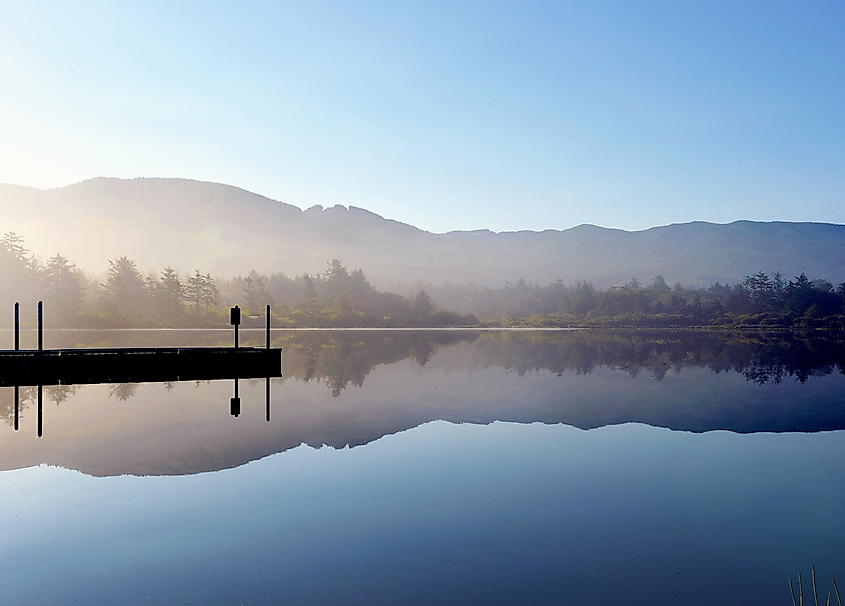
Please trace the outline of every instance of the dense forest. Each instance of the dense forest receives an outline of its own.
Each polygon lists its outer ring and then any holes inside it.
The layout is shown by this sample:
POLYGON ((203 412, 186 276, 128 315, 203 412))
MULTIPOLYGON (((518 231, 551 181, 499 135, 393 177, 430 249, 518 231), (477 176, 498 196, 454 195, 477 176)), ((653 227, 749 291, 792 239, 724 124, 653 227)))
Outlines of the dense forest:
POLYGON ((169 266, 160 273, 143 275, 134 261, 124 256, 109 261, 109 269, 102 282, 84 273, 60 253, 42 263, 29 253, 20 237, 8 232, 0 241, 0 309, 10 309, 15 301, 21 302, 23 325, 33 324, 36 301, 44 300, 46 327, 122 328, 127 327, 208 327, 228 324, 227 308, 238 303, 246 311, 246 325, 262 326, 265 307, 271 305, 274 327, 300 327, 569 326, 574 327, 692 327, 841 328, 845 325, 845 281, 836 286, 825 280, 813 280, 803 274, 790 280, 777 272, 770 275, 760 272, 733 285, 716 283, 707 288, 686 288, 680 284, 670 285, 658 274, 646 286, 633 278, 625 284, 598 291, 586 280, 568 286, 560 281, 544 286, 527 284, 522 280, 498 289, 480 288, 472 284, 412 285, 411 296, 376 291, 360 269, 350 271, 336 259, 321 274, 290 277, 280 272, 264 276, 255 271, 223 281, 198 268, 186 275, 169 266))

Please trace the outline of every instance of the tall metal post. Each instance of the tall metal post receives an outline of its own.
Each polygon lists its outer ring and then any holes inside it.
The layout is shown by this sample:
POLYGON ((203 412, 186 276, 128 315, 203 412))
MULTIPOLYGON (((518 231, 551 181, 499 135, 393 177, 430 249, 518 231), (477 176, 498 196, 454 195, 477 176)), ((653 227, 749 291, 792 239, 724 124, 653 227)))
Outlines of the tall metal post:
POLYGON ((271 320, 270 317, 271 308, 269 304, 266 307, 266 349, 270 349, 271 320))
POLYGON ((20 348, 20 306, 19 302, 15 302, 14 309, 14 348, 17 352, 20 348))
POLYGON ((38 352, 43 351, 43 302, 38 300, 38 352))
POLYGON ((266 376, 265 383, 266 390, 265 397, 265 407, 266 409, 265 414, 266 422, 270 422, 270 378, 266 376))
POLYGON ((38 388, 37 403, 37 435, 40 439, 43 434, 43 386, 39 384, 38 388))
POLYGON ((14 415, 14 427, 15 431, 19 431, 19 409, 20 387, 17 385, 15 385, 14 390, 14 398, 15 402, 14 415))

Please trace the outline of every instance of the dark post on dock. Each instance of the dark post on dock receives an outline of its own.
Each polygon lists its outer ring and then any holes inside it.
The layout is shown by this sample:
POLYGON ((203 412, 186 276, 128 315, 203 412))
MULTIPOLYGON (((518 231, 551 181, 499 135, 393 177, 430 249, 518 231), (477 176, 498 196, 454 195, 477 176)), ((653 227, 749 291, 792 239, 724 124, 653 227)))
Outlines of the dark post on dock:
POLYGON ((20 307, 19 302, 15 302, 14 309, 14 350, 19 352, 20 348, 20 307))
POLYGON ((238 328, 241 321, 241 310, 236 304, 230 311, 230 322, 234 327, 234 346, 237 350, 238 346, 238 328))
POLYGON ((43 302, 38 300, 38 315, 37 319, 38 337, 38 352, 43 351, 43 302))
POLYGON ((271 345, 270 344, 271 339, 270 335, 271 327, 271 307, 268 303, 266 306, 266 349, 270 349, 271 345))

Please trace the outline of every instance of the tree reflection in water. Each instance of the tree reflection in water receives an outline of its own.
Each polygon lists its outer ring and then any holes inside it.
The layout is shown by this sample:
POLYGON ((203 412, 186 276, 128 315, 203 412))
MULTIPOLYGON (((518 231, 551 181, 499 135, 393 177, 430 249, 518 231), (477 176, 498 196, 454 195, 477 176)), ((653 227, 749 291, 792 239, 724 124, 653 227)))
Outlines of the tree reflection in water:
MULTIPOLYGON (((283 332, 274 338, 274 345, 284 348, 283 380, 316 381, 324 383, 336 398, 350 386, 362 386, 368 374, 378 366, 412 359, 423 368, 438 350, 462 344, 477 367, 497 367, 523 375, 529 372, 547 371, 557 375, 568 373, 586 375, 601 366, 637 377, 644 373, 660 382, 669 371, 692 367, 706 367, 716 373, 736 371, 751 383, 777 385, 792 378, 804 384, 810 378, 845 372, 845 338, 831 333, 758 333, 691 331, 607 331, 577 330, 573 331, 316 331, 283 332)), ((45 386, 46 398, 59 406, 77 391, 73 385, 45 386)), ((112 384, 108 396, 120 401, 130 400, 137 393, 137 384, 112 384)), ((0 418, 12 425, 15 405, 10 392, 4 391, 0 398, 0 418)), ((19 413, 36 402, 37 388, 23 385, 19 391, 19 413)), ((172 383, 164 383, 165 389, 172 389, 172 383)), ((198 386, 209 381, 196 381, 198 386)))
POLYGON ((109 397, 114 398, 120 401, 126 401, 132 398, 137 392, 138 385, 133 383, 123 383, 119 384, 114 384, 109 387, 109 397))
POLYGON ((51 385, 44 387, 44 392, 47 398, 58 406, 59 405, 65 402, 76 393, 77 387, 73 385, 51 385))
POLYGON ((607 367, 636 377, 645 372, 656 380, 662 380, 670 370, 679 371, 686 367, 706 367, 716 373, 734 371, 755 384, 778 384, 791 377, 804 384, 812 376, 824 376, 837 372, 845 374, 845 342, 842 337, 826 334, 705 332, 679 331, 577 331, 555 332, 536 331, 532 332, 447 332, 380 333, 330 332, 293 334, 283 340, 285 379, 324 381, 336 397, 349 385, 360 386, 375 366, 411 359, 423 367, 437 350, 460 343, 471 344, 471 354, 479 366, 513 370, 521 376, 530 371, 548 371, 558 375, 569 372, 581 375, 590 374, 596 367, 607 367))

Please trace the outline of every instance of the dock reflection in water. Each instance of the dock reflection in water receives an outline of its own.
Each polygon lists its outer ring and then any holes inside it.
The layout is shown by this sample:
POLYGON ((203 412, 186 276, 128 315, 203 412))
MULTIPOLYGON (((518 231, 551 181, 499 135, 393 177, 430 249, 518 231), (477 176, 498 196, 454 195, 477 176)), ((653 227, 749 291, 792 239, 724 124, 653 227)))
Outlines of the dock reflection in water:
MULTIPOLYGON (((788 598, 788 575, 814 564, 819 575, 845 577, 845 563, 836 538, 844 531, 845 383, 842 341, 791 336, 670 333, 277 332, 274 341, 285 350, 282 378, 229 380, 42 387, 44 438, 35 438, 37 387, 20 387, 20 428, 14 431, 15 388, 0 388, 0 467, 0 492, 13 525, 5 526, 2 554, 12 559, 3 592, 12 605, 39 598, 42 603, 106 603, 117 588, 132 603, 224 602, 329 603, 363 599, 366 603, 631 603, 775 603, 788 598), (240 399, 240 416, 232 418, 232 395, 240 399), (52 571, 47 580, 37 577, 45 565, 52 571)), ((192 344, 167 342, 174 336, 143 334, 147 346, 192 344)), ((213 345, 214 335, 196 335, 201 343, 213 345)))
MULTIPOLYGON (((76 385, 39 385, 37 386, 23 386, 24 404, 26 404, 27 396, 37 402, 36 433, 37 437, 43 437, 43 395, 45 387, 56 403, 66 400, 68 396, 76 393, 76 385)), ((126 401, 136 394, 138 384, 133 383, 109 384, 109 396, 126 401)), ((13 426, 15 431, 20 430, 21 386, 15 385, 13 393, 13 426)), ((239 391, 239 379, 232 379, 234 387, 234 396, 228 401, 230 414, 233 418, 240 416, 241 410, 239 391)), ((270 377, 265 377, 263 381, 265 386, 265 419, 269 424, 271 417, 271 398, 270 377)), ((172 388, 172 383, 167 383, 168 387, 172 388)))

